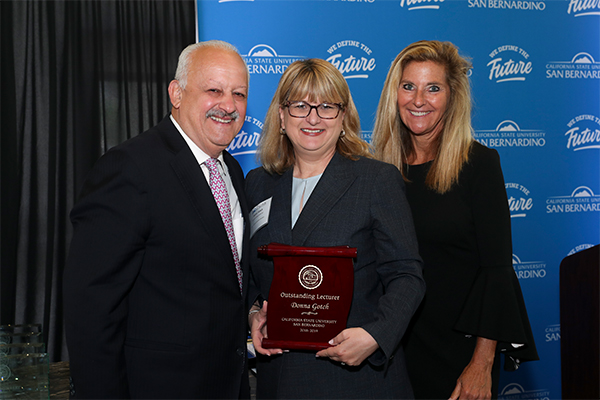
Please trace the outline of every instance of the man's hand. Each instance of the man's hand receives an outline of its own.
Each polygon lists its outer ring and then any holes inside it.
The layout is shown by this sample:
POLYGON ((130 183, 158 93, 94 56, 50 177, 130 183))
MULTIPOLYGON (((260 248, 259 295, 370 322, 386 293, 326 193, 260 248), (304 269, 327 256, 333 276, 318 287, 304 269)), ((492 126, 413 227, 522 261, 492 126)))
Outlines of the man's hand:
POLYGON ((264 338, 268 338, 267 331, 267 301, 264 301, 261 310, 257 306, 253 306, 248 317, 248 322, 250 327, 250 331, 254 348, 258 353, 269 356, 276 354, 283 354, 283 349, 266 349, 262 347, 262 341, 264 338), (257 312, 252 312, 257 310, 257 312))

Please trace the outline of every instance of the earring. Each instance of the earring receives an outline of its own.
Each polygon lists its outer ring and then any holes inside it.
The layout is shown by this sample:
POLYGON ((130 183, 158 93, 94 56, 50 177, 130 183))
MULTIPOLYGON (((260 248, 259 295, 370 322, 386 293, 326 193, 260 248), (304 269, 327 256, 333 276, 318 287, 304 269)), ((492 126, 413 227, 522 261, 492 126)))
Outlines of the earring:
POLYGON ((345 132, 343 129, 340 134, 340 137, 344 137, 345 136, 345 132))
POLYGON ((286 133, 285 129, 281 128, 280 128, 279 132, 281 135, 285 135, 286 133))

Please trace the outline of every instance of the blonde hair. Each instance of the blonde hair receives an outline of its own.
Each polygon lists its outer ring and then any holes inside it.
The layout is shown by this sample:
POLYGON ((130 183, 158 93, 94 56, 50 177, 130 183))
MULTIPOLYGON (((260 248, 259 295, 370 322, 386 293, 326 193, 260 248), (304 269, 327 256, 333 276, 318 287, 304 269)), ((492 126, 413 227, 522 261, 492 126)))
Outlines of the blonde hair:
POLYGON ((450 42, 430 41, 419 41, 408 46, 398 55, 391 65, 382 92, 377 112, 373 135, 373 141, 376 157, 398 167, 407 181, 403 165, 415 152, 409 130, 401 120, 397 103, 397 93, 404 69, 409 63, 431 61, 444 67, 450 94, 442 121, 443 129, 437 139, 434 160, 425 181, 426 185, 439 193, 445 193, 457 182, 460 171, 468 159, 470 147, 473 141, 473 130, 471 126, 471 99, 468 72, 472 66, 469 60, 459 55, 457 47, 450 42))
POLYGON ((359 156, 372 157, 369 151, 369 145, 360 138, 360 122, 357 110, 353 101, 346 81, 342 74, 330 63, 321 59, 306 59, 294 62, 286 70, 282 76, 266 115, 258 150, 258 157, 262 165, 268 172, 281 174, 294 165, 295 159, 293 146, 287 135, 280 134, 281 124, 279 109, 285 106, 288 101, 295 101, 307 99, 311 102, 317 101, 341 104, 345 114, 342 126, 345 135, 339 137, 336 144, 336 151, 347 158, 355 159, 359 156))

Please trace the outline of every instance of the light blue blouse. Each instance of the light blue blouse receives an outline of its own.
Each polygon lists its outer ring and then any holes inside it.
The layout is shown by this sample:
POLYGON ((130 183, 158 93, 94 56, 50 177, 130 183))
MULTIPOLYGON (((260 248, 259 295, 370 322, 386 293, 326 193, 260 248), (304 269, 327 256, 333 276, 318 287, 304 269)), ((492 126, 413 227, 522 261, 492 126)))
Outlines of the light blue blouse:
POLYGON ((293 228, 299 216, 301 211, 308 200, 313 191, 316 186, 322 175, 321 174, 304 179, 293 177, 292 194, 292 228, 293 228))

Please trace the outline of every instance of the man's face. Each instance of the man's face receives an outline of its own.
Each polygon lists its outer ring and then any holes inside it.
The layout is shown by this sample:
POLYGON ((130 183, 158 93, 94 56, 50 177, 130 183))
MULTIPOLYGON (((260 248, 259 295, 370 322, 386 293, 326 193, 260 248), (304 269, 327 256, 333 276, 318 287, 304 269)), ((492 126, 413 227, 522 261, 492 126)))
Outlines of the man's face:
POLYGON ((186 86, 183 90, 177 81, 172 81, 169 87, 169 94, 173 105, 172 114, 185 133, 207 154, 212 157, 217 157, 219 153, 227 147, 240 130, 244 122, 246 113, 248 88, 247 71, 244 63, 238 55, 226 50, 206 47, 198 49, 190 55, 191 61, 186 86))

